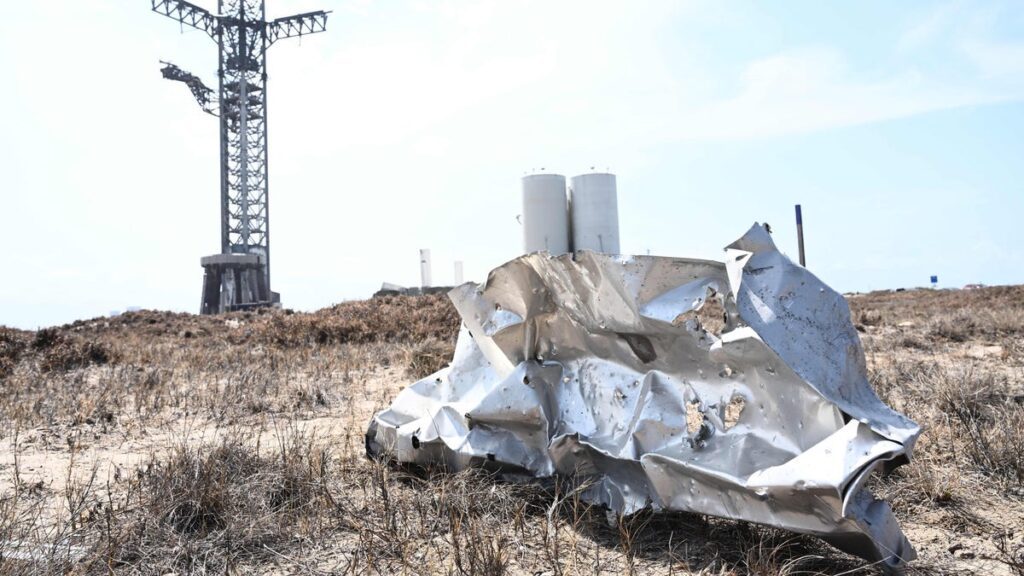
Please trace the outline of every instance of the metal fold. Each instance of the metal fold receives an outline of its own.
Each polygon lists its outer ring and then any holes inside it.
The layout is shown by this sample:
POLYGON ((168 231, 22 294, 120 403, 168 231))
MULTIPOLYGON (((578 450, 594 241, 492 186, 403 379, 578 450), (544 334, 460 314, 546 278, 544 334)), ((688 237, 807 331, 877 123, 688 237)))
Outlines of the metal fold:
POLYGON ((443 464, 454 470, 486 463, 506 471, 542 477, 578 473, 594 480, 584 498, 626 516, 648 506, 755 522, 818 536, 842 550, 897 571, 916 556, 887 505, 863 487, 873 470, 888 471, 909 460, 920 427, 884 404, 869 386, 863 351, 844 298, 777 250, 765 227, 755 224, 743 237, 726 247, 726 262, 585 252, 554 257, 542 252, 522 256, 493 270, 484 285, 464 284, 448 293, 464 322, 451 365, 403 389, 389 408, 375 415, 367 432, 367 451, 415 464, 443 464))

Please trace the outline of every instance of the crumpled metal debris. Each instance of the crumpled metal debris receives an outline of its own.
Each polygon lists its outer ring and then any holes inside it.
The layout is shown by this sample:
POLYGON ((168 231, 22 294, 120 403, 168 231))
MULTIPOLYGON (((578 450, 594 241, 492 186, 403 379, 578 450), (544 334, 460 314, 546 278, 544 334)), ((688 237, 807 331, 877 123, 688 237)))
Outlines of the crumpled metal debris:
POLYGON ((542 252, 523 256, 492 271, 484 285, 465 284, 448 293, 464 321, 451 366, 405 388, 389 408, 375 415, 367 433, 367 450, 411 463, 444 463, 455 470, 482 463, 539 477, 571 473, 588 475, 594 480, 584 498, 627 516, 647 505, 772 525, 818 536, 838 548, 895 570, 916 556, 885 501, 876 500, 863 484, 877 467, 887 471, 908 461, 920 427, 884 404, 869 387, 863 352, 844 298, 778 251, 764 226, 755 224, 744 236, 726 248, 726 263, 650 256, 618 256, 587 252, 554 257, 542 252), (717 299, 725 327, 717 335, 701 326, 702 307, 717 299))

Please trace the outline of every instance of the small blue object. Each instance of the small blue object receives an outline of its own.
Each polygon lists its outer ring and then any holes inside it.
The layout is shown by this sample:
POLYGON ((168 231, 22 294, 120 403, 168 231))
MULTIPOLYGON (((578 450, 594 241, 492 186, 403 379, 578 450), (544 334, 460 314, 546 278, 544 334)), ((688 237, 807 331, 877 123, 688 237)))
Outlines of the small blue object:
POLYGON ((938 278, 936 275, 932 275, 930 278, 930 280, 932 284, 936 284, 938 282, 938 278))

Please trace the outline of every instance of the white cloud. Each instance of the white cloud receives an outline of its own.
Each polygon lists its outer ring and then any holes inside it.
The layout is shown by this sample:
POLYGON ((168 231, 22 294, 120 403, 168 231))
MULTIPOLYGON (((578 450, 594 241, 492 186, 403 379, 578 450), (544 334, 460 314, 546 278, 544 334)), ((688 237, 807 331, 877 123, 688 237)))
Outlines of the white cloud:
POLYGON ((1000 42, 981 39, 968 39, 961 44, 961 49, 978 69, 982 77, 988 80, 1005 81, 1014 81, 1018 90, 1024 82, 1024 43, 1014 42, 1000 42))
POLYGON ((980 87, 973 83, 949 84, 931 79, 912 70, 878 80, 862 81, 851 78, 840 55, 829 49, 806 49, 776 55, 750 63, 741 75, 743 82, 738 94, 719 101, 701 103, 677 120, 678 138, 698 140, 765 138, 788 134, 824 130, 893 119, 962 106, 983 105, 1024 96, 1022 92, 1007 93, 980 87))
POLYGON ((962 2, 955 1, 942 3, 928 11, 909 25, 899 39, 896 45, 897 51, 911 51, 924 48, 937 41, 941 41, 951 27, 955 25, 957 19, 964 6, 962 2))

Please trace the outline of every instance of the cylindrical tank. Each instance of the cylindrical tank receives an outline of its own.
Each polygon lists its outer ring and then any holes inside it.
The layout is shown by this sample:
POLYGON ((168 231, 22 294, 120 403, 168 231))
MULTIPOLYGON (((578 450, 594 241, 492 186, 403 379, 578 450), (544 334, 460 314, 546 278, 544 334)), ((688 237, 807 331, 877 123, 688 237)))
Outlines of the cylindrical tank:
POLYGON ((588 250, 611 254, 620 254, 616 178, 614 174, 604 173, 592 173, 572 177, 571 182, 571 218, 573 251, 588 250))
POLYGON ((547 251, 553 255, 559 255, 569 252, 570 245, 568 208, 565 177, 557 174, 535 174, 522 178, 523 199, 523 210, 522 214, 524 253, 547 251))

